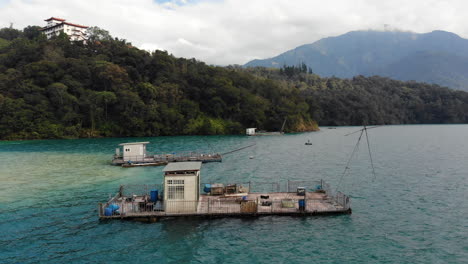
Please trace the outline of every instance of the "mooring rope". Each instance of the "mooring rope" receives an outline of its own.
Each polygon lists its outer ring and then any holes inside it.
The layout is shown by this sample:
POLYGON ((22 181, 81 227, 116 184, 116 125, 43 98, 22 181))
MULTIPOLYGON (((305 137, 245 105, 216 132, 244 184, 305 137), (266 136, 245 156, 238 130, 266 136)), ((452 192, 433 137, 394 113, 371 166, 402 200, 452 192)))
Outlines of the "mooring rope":
POLYGON ((252 144, 247 146, 246 146, 230 151, 220 154, 222 155, 231 154, 231 153, 245 149, 253 146, 257 144, 255 143, 252 144))
POLYGON ((373 181, 376 179, 376 175, 374 166, 373 161, 370 145, 369 141, 368 134, 366 127, 364 127, 364 130, 366 134, 366 138, 368 150, 371 163, 373 175, 374 176, 373 181))

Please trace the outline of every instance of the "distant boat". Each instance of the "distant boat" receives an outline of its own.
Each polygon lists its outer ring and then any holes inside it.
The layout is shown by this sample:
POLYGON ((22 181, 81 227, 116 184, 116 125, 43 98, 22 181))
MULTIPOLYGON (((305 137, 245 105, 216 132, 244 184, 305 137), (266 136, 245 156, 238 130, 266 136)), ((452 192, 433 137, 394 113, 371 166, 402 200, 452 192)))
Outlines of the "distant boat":
POLYGON ((309 139, 305 144, 306 145, 312 145, 312 141, 311 143, 309 139))

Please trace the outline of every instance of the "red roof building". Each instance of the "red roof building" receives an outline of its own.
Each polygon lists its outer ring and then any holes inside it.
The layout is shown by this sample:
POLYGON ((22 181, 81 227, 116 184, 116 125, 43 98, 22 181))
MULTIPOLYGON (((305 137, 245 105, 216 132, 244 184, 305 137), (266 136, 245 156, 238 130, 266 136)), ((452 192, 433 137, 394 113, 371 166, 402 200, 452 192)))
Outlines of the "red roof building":
POLYGON ((48 39, 52 38, 54 36, 58 36, 62 32, 68 35, 72 41, 87 41, 87 26, 66 22, 66 20, 60 18, 52 17, 44 20, 47 24, 42 30, 46 35, 48 39))

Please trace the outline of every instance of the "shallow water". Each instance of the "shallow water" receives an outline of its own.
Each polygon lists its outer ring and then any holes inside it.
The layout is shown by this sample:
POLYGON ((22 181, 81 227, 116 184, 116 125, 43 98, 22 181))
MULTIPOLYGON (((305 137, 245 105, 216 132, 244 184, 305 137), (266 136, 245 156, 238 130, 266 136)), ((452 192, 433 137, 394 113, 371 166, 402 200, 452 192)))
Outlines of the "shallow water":
POLYGON ((364 140, 350 165, 349 173, 341 177, 359 134, 343 136, 360 128, 354 127, 324 128, 319 132, 266 137, 227 136, 210 136, 25 141, 0 142, 0 263, 107 263, 111 262, 136 263, 309 263, 463 263, 468 257, 468 194, 468 125, 427 125, 423 126, 387 126, 369 130, 376 175, 374 180, 364 140), (254 147, 225 156, 223 162, 204 164, 202 170, 202 182, 255 182, 318 179, 323 179, 335 187, 340 183, 340 190, 352 196, 353 215, 318 217, 264 217, 248 219, 232 218, 210 220, 196 219, 173 219, 151 224, 128 221, 99 221, 97 215, 97 203, 106 201, 109 195, 116 192, 120 184, 158 183, 162 182, 162 167, 123 168, 110 166, 109 162, 118 142, 151 140, 150 151, 171 152, 191 150, 224 152, 256 142, 254 147), (312 142, 312 147, 303 145, 308 139, 312 142))

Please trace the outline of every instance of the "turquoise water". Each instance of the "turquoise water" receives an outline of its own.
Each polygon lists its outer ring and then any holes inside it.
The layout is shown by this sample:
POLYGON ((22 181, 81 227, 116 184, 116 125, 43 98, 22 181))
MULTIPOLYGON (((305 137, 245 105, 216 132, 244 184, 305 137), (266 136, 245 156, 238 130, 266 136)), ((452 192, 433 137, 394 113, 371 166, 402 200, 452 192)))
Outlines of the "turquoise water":
POLYGON ((336 187, 359 134, 343 136, 359 128, 345 127, 334 129, 323 129, 319 132, 266 137, 216 136, 24 141, 0 142, 0 263, 108 263, 112 262, 133 263, 418 263, 465 263, 468 258, 468 125, 429 125, 425 126, 388 126, 369 130, 372 151, 377 174, 375 180, 370 166, 366 145, 362 144, 339 188, 352 197, 353 214, 327 217, 287 217, 231 218, 210 220, 196 219, 171 219, 152 224, 128 221, 98 222, 96 203, 106 201, 109 194, 115 193, 120 184, 160 183, 162 179, 162 167, 123 168, 110 166, 109 162, 118 142, 151 140, 150 151, 171 152, 190 150, 225 152, 255 142, 254 147, 226 156, 222 163, 205 164, 202 168, 202 182, 284 181, 288 179, 304 180, 321 178, 336 187), (313 146, 303 145, 309 138, 313 146))

